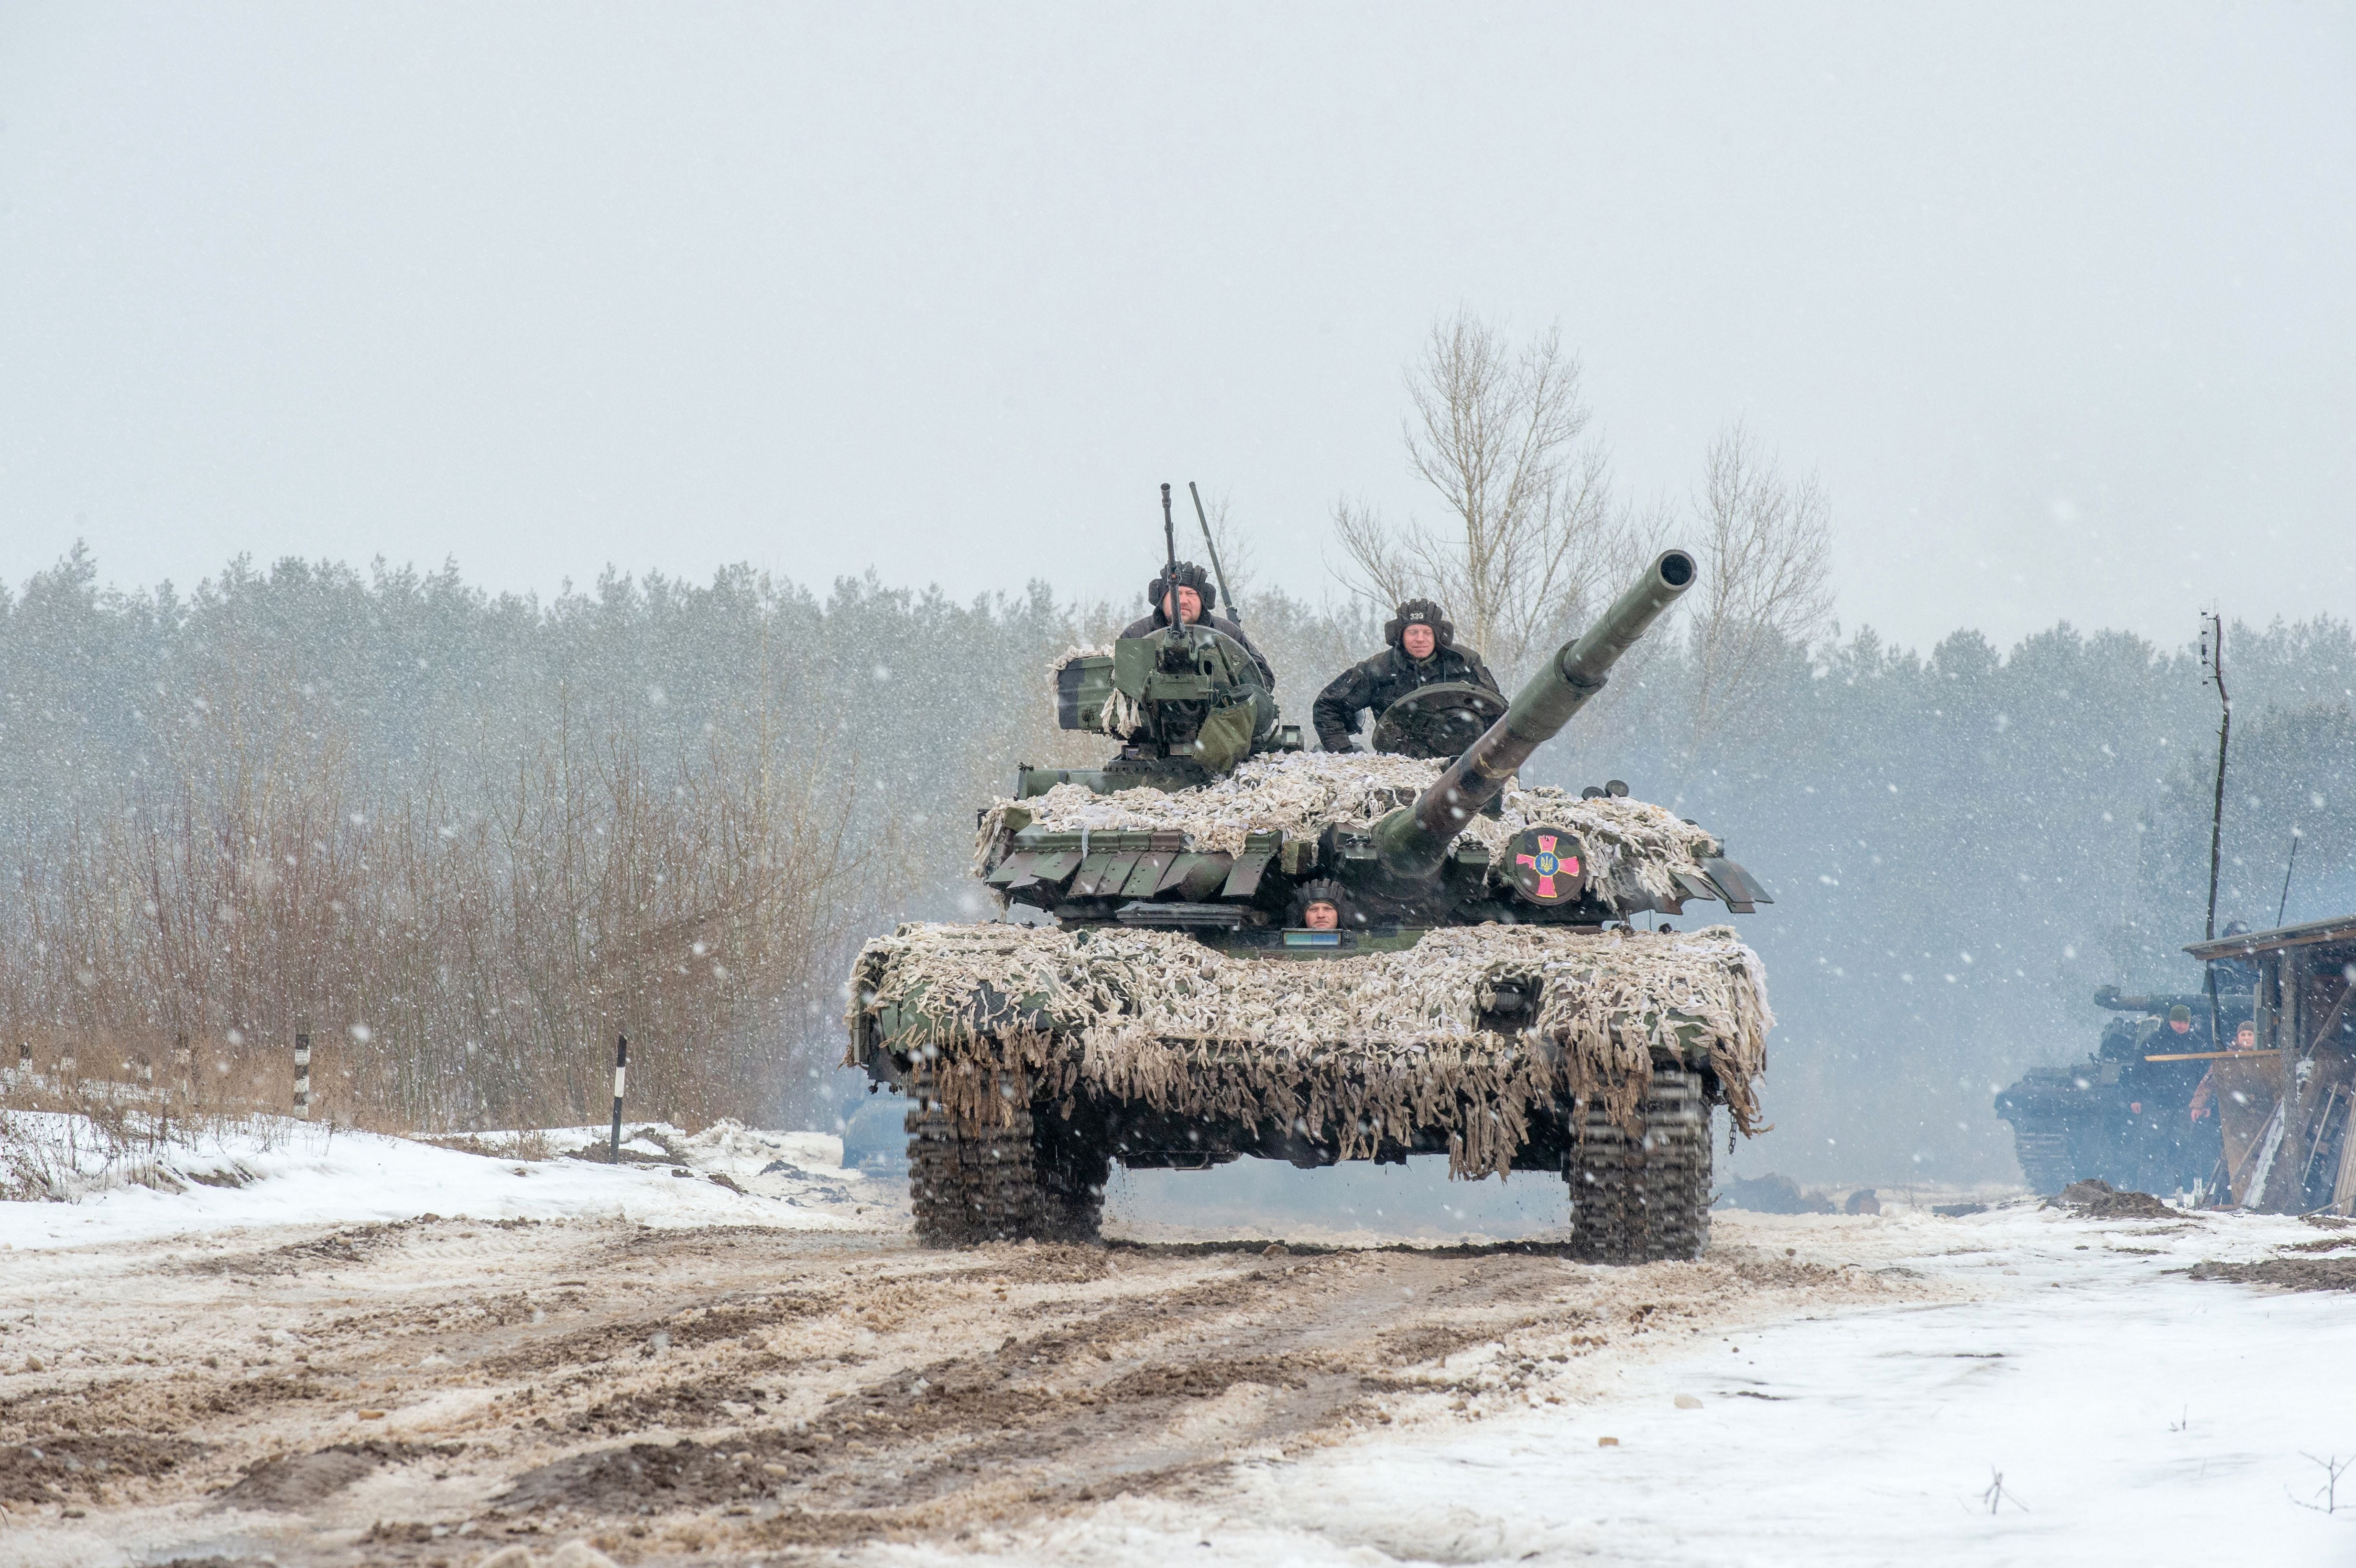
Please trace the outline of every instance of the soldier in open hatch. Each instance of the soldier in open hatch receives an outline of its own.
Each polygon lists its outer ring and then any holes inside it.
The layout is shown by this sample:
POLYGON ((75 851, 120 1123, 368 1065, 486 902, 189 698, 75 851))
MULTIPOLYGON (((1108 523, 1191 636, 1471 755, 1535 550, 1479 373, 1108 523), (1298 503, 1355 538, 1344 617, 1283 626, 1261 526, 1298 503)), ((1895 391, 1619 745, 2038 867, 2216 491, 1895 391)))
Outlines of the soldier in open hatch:
MULTIPOLYGON (((1332 931, 1339 928, 1351 910, 1350 901, 1340 883, 1329 879, 1316 879, 1306 883, 1299 890, 1294 901, 1294 923, 1297 928, 1317 931, 1332 931)), ((1362 918, 1354 923, 1359 926, 1365 923, 1362 918)))
MULTIPOLYGON (((1217 603, 1217 590, 1204 569, 1191 561, 1176 561, 1174 568, 1176 608, 1187 624, 1200 624, 1236 640, 1256 661, 1269 690, 1275 689, 1276 681, 1271 666, 1237 623, 1212 613, 1217 603)), ((1123 639, 1144 637, 1168 627, 1171 595, 1162 576, 1157 575, 1149 585, 1147 597, 1153 612, 1129 625, 1120 635, 1123 639)))
MULTIPOLYGON (((1376 720, 1404 695, 1438 683, 1463 683, 1498 694, 1498 685, 1476 655, 1453 645, 1453 626, 1444 608, 1432 600, 1418 598, 1401 603, 1386 628, 1387 648, 1344 671, 1323 690, 1313 704, 1313 721, 1323 750, 1346 752, 1361 710, 1369 710, 1376 720)), ((1376 750, 1390 750, 1376 740, 1376 750)))

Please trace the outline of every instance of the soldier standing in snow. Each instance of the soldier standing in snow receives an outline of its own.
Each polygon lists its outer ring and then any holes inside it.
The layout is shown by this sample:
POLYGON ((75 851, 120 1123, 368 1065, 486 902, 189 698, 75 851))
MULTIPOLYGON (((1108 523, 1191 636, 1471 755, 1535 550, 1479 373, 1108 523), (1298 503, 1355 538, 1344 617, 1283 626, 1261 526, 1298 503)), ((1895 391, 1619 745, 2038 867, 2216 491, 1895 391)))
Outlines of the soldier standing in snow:
POLYGON ((1236 622, 1211 613, 1217 602, 1217 591, 1203 568, 1190 561, 1179 561, 1174 566, 1175 594, 1158 574, 1149 585, 1148 601, 1154 608, 1151 613, 1133 623, 1119 635, 1124 639, 1145 637, 1170 625, 1170 605, 1173 598, 1185 624, 1203 624, 1237 641, 1254 658, 1271 693, 1277 685, 1272 667, 1236 622))
POLYGON ((1322 747, 1328 752, 1348 752, 1359 712, 1369 710, 1376 720, 1401 697, 1422 687, 1443 682, 1465 682, 1499 693, 1498 685, 1476 655, 1453 645, 1453 626, 1444 608, 1432 600, 1418 598, 1401 603, 1385 630, 1389 647, 1344 671, 1324 688, 1313 704, 1313 720, 1322 747))

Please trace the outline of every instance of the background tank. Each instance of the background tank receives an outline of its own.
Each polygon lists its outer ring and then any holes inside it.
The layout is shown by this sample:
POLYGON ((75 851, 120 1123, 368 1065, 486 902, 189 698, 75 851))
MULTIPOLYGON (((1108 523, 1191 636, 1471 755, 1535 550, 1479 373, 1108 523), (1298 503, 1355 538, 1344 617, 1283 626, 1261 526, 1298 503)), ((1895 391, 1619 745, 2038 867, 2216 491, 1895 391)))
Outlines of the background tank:
POLYGON ((2237 976, 2221 973, 2217 1009, 2222 1042, 2211 1040, 2209 998, 2205 993, 2124 995, 2114 986, 2096 990, 2093 1004, 2118 1014, 2104 1023, 2093 1055, 2067 1065, 2033 1069, 1996 1095, 1995 1113, 2012 1125, 2018 1160, 2032 1190, 2053 1194, 2074 1181, 2096 1177, 2118 1188, 2166 1194, 2205 1187, 2218 1190, 2221 1146, 2218 1117, 2213 1112, 2197 1124, 2189 1117, 2190 1104, 2211 1064, 2205 1061, 2148 1061, 2153 1055, 2195 1055, 2218 1050, 2252 1014, 2250 990, 2224 988, 2237 976), (2167 1014, 2179 1005, 2191 1012, 2191 1027, 2180 1036, 2169 1028, 2167 1014))
POLYGON ((1697 1255, 1707 1234, 1709 1104, 1721 1104, 1748 1133, 1771 1020, 1757 960, 1727 926, 1680 934, 1638 918, 1709 900, 1746 912, 1768 896, 1707 830, 1623 795, 1518 787, 1515 770, 1601 688, 1609 667, 1694 580, 1690 556, 1665 551, 1591 628, 1557 653, 1487 730, 1454 760, 1299 752, 1240 647, 1205 627, 1162 632, 1071 659, 1056 676, 1060 721, 1125 742, 1102 770, 1021 770, 1013 793, 981 812, 975 869, 1005 904, 1046 924, 907 925, 863 948, 851 984, 850 1062, 910 1091, 912 1188, 919 1235, 937 1243, 1094 1232, 1109 1166, 1187 1168, 1255 1154, 1309 1166, 1444 1152, 1460 1176, 1540 1169, 1569 1178, 1575 1251, 1598 1262, 1697 1255), (1298 906, 1312 886, 1342 905, 1338 930, 1307 930, 1298 906))

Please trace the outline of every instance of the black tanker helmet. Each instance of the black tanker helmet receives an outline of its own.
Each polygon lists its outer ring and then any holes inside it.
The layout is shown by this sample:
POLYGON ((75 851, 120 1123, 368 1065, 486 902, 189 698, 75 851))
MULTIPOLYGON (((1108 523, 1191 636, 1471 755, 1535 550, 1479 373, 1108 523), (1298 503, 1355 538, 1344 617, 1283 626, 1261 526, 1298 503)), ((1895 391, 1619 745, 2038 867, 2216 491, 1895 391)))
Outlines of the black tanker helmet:
MULTIPOLYGON (((1207 616, 1215 607, 1217 599, 1216 588, 1204 568, 1190 561, 1181 560, 1175 563, 1174 575, 1176 586, 1194 589, 1200 598, 1203 613, 1207 616)), ((1157 612, 1162 610, 1164 598, 1168 596, 1168 587, 1162 575, 1158 574, 1150 583, 1147 596, 1150 606, 1157 612)))
POLYGON ((1453 641, 1453 626, 1444 608, 1434 600, 1415 597, 1397 605, 1394 617, 1386 625, 1386 639, 1392 647, 1402 647, 1405 629, 1409 625, 1419 624, 1429 625, 1434 633, 1436 648, 1451 647, 1453 641))
POLYGON ((1322 901, 1333 904, 1341 922, 1345 923, 1350 917, 1351 906, 1345 891, 1340 882, 1328 879, 1314 879, 1301 885, 1296 892, 1291 912, 1294 924, 1301 924, 1310 904, 1322 901))

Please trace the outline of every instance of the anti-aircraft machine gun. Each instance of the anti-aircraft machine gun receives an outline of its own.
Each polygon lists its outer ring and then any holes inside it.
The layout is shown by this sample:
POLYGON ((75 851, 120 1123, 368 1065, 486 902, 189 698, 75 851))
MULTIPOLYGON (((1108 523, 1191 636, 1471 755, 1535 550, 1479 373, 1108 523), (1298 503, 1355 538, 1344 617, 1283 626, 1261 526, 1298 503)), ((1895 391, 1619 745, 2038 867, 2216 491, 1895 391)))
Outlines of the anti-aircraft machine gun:
POLYGON ((1710 1106, 1751 1132, 1770 1016, 1757 960, 1726 926, 1681 933, 1638 919, 1707 900, 1742 913, 1772 900, 1708 831, 1622 795, 1521 787, 1516 770, 1601 689, 1611 667, 1695 581, 1692 557, 1667 549, 1593 625, 1554 655, 1487 729, 1451 760, 1305 752, 1286 731, 1249 653, 1209 627, 1170 628, 1070 660, 1056 675, 1059 721, 1123 743, 1102 769, 1022 769, 1012 793, 982 812, 976 869, 1003 904, 1052 924, 913 925, 867 944, 853 976, 849 1061, 909 1093, 912 1181, 919 1235, 945 1245, 1012 1235, 1092 1236, 1110 1165, 1191 1168, 1252 1155, 1308 1166, 1445 1153, 1455 1175, 1542 1169, 1569 1179, 1573 1250, 1599 1263, 1697 1256, 1708 1232, 1710 1106), (1312 929, 1298 917, 1312 894, 1347 912, 1333 929, 1312 929))

